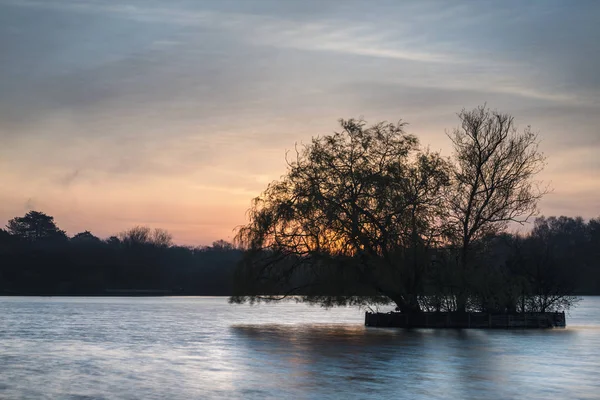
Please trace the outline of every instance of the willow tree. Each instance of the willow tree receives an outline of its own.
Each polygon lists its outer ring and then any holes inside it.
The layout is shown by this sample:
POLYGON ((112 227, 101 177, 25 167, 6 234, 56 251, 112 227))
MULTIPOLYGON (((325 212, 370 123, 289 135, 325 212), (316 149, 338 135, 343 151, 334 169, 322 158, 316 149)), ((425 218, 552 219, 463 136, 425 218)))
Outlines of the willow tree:
POLYGON ((234 302, 281 299, 292 294, 298 299, 328 305, 336 305, 374 301, 393 303, 403 312, 419 311, 418 296, 422 291, 424 274, 428 264, 429 248, 441 239, 440 218, 444 191, 449 181, 448 163, 437 154, 421 148, 416 137, 404 131, 405 123, 379 123, 368 127, 363 120, 340 120, 342 131, 326 136, 313 138, 310 144, 297 148, 294 159, 288 161, 287 173, 278 181, 271 183, 263 193, 254 200, 249 212, 249 223, 239 229, 236 239, 247 251, 236 277, 234 302))
POLYGON ((454 146, 452 183, 453 187, 447 202, 447 224, 451 233, 449 237, 457 250, 457 311, 466 311, 469 294, 477 284, 469 281, 473 276, 475 250, 474 245, 485 236, 496 234, 506 229, 509 223, 524 223, 537 213, 537 203, 547 191, 534 178, 545 166, 545 158, 538 148, 538 137, 528 126, 522 132, 517 129, 512 116, 491 110, 484 105, 471 110, 462 110, 458 115, 462 125, 448 135, 454 146))

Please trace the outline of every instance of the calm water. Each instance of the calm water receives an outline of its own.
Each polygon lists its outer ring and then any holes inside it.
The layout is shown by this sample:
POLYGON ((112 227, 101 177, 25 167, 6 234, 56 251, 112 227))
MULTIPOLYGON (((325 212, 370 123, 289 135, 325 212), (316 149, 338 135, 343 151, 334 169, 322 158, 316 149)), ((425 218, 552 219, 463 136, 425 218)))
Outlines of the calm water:
POLYGON ((363 313, 356 309, 324 309, 289 303, 249 307, 228 305, 225 298, 0 298, 0 399, 258 399, 395 398, 418 399, 446 398, 467 399, 495 398, 500 399, 600 399, 600 297, 587 297, 567 320, 568 328, 545 331, 421 330, 409 331, 363 327, 363 313))

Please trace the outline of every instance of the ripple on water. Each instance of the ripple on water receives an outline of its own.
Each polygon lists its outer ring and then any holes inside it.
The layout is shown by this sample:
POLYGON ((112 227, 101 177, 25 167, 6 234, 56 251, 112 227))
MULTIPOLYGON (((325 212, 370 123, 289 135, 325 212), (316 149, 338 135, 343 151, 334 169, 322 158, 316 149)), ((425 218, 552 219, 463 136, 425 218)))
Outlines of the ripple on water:
POLYGON ((0 398, 85 399, 174 399, 359 398, 363 399, 396 398, 424 399, 461 398, 533 399, 564 398, 595 399, 600 390, 597 377, 600 372, 600 298, 587 297, 568 319, 566 329, 537 331, 397 329, 376 329, 363 327, 364 315, 360 310, 345 308, 328 310, 292 303, 253 306, 231 305, 223 298, 26 298, 0 298, 0 398))

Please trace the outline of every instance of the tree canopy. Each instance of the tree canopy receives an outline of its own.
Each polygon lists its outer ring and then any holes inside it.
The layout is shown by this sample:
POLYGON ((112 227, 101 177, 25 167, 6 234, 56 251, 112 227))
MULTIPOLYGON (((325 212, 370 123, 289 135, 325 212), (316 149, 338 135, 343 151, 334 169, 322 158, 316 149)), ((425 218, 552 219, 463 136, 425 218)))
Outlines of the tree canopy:
POLYGON ((458 278, 455 282, 460 310, 464 311, 471 284, 468 279, 473 276, 473 242, 486 236, 497 234, 505 230, 509 222, 524 223, 537 213, 537 203, 547 190, 533 179, 545 166, 545 158, 538 148, 538 138, 528 126, 520 133, 516 127, 512 116, 489 109, 484 105, 471 110, 463 110, 458 114, 461 124, 449 134, 454 150, 452 161, 452 190, 448 191, 446 217, 443 222, 447 227, 449 241, 458 249, 458 278))
POLYGON ((340 120, 341 131, 330 135, 316 137, 308 144, 297 148, 284 176, 269 185, 259 197, 255 198, 249 211, 249 223, 239 229, 236 239, 248 251, 238 271, 235 302, 279 299, 292 295, 302 295, 296 298, 328 305, 381 301, 394 302, 402 312, 419 312, 423 303, 423 295, 444 287, 444 295, 453 297, 456 310, 465 310, 468 298, 476 298, 479 294, 471 282, 486 238, 503 232, 510 221, 524 223, 537 212, 536 203, 546 191, 533 180, 546 161, 538 150, 537 137, 529 127, 519 133, 511 116, 494 111, 482 106, 470 111, 464 110, 458 114, 462 125, 448 135, 454 147, 454 153, 450 159, 422 147, 416 136, 405 133, 405 122, 394 124, 383 122, 368 126, 364 120, 340 120))
POLYGON ((249 213, 251 222, 239 231, 237 239, 250 250, 242 273, 255 279, 243 281, 257 284, 255 288, 246 287, 259 295, 266 287, 261 282, 270 284, 269 289, 291 294, 301 289, 305 293, 321 293, 341 279, 336 271, 343 269, 348 298, 369 291, 374 295, 394 299, 398 306, 407 310, 416 306, 416 293, 421 283, 418 275, 421 268, 423 251, 442 238, 438 223, 442 203, 440 194, 449 183, 449 164, 437 154, 422 149, 416 137, 405 132, 403 121, 396 124, 383 123, 367 126, 364 120, 340 120, 342 131, 329 136, 314 138, 310 144, 296 150, 296 158, 288 163, 288 173, 279 181, 272 183, 261 196, 255 199, 249 213), (286 259, 285 268, 280 261, 286 259))
POLYGON ((34 210, 24 216, 12 219, 8 230, 0 230, 0 294, 59 295, 111 295, 161 294, 182 295, 230 295, 233 271, 242 253, 226 241, 218 241, 211 247, 185 247, 173 245, 170 233, 163 229, 154 229, 144 226, 136 226, 121 233, 104 240, 86 230, 68 238, 49 215, 34 210))
POLYGON ((16 217, 10 220, 6 226, 7 230, 10 234, 26 240, 33 241, 52 239, 66 239, 67 237, 65 231, 60 230, 56 225, 53 217, 47 215, 42 212, 34 211, 30 211, 22 217, 16 217))

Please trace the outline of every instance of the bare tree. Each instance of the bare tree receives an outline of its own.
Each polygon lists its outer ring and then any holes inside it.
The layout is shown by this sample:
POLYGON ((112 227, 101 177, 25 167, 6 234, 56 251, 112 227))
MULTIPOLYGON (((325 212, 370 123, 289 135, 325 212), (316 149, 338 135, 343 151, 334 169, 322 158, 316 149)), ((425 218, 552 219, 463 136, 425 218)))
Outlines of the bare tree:
POLYGON ((510 222, 524 223, 537 213, 537 203, 548 190, 533 179, 545 167, 545 158, 538 148, 538 139, 529 126, 519 133, 512 116, 490 110, 484 105, 469 111, 463 109, 458 115, 462 125, 448 134, 454 146, 454 160, 453 189, 448 199, 448 212, 447 219, 450 239, 459 251, 458 258, 457 305, 458 311, 465 311, 468 297, 470 268, 474 242, 486 235, 495 234, 505 229, 510 222))
POLYGON ((153 230, 149 227, 145 226, 136 226, 118 234, 118 238, 122 241, 121 242, 129 246, 134 245, 153 245, 159 247, 170 247, 172 244, 172 236, 166 229, 157 228, 153 230))
POLYGON ((151 241, 151 237, 152 233, 150 228, 146 226, 136 226, 118 234, 118 238, 126 245, 130 246, 137 245, 142 245, 147 244, 151 241))
POLYGON ((151 243, 156 246, 161 247, 170 247, 173 243, 172 238, 172 234, 166 230, 161 228, 155 228, 152 233, 151 238, 151 243))

